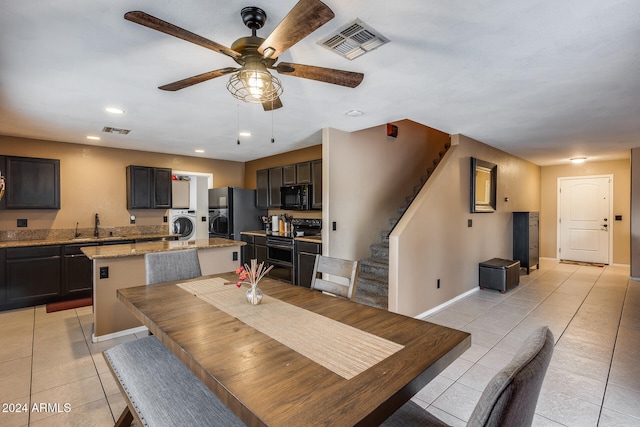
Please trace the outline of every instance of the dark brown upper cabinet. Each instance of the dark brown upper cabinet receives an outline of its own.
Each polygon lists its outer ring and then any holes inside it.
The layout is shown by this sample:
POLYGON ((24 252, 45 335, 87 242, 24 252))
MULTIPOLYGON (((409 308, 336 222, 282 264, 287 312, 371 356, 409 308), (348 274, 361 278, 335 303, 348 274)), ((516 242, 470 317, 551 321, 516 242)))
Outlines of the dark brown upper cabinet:
POLYGON ((312 209, 322 209, 322 159, 309 161, 267 169, 258 170, 256 173, 256 186, 257 190, 256 203, 258 208, 279 209, 281 205, 280 194, 280 187, 289 185, 310 184, 312 187, 312 209))
POLYGON ((132 166, 127 166, 127 209, 167 209, 171 208, 172 198, 171 169, 163 168, 157 168, 142 166, 132 166))
POLYGON ((0 156, 0 170, 5 178, 5 192, 0 207, 7 209, 60 209, 60 160, 54 159, 8 156, 0 156))

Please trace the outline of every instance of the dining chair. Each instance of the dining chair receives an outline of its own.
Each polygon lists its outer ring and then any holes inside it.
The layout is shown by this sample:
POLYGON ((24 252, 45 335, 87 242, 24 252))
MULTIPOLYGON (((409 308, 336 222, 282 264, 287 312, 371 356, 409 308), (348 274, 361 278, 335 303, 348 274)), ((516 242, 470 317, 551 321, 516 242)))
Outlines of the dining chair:
MULTIPOLYGON (((553 353, 554 337, 548 327, 544 326, 537 329, 527 338, 510 363, 495 375, 484 390, 467 423, 468 427, 531 426, 541 386, 553 353)), ((398 410, 381 425, 386 427, 397 426, 446 426, 446 424, 412 401, 409 401, 398 410)))
POLYGON ((351 300, 355 298, 357 281, 359 272, 359 261, 346 260, 319 255, 316 255, 311 285, 311 289, 319 290, 351 300), (323 274, 329 275, 331 280, 327 279, 323 274))
POLYGON ((198 256, 197 249, 187 249, 183 250, 177 250, 162 252, 145 253, 145 259, 146 279, 147 285, 170 281, 194 278, 202 275, 198 256))

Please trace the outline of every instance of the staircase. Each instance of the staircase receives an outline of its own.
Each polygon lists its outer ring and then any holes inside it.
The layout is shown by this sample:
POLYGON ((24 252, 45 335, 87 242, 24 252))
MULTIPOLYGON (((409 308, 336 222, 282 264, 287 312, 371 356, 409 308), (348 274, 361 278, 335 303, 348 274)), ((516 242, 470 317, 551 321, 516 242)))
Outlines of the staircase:
POLYGON ((388 286, 389 264, 389 235, 406 211, 428 179, 433 173, 435 169, 450 147, 450 143, 447 143, 442 151, 438 152, 439 157, 433 160, 433 166, 428 167, 425 174, 420 179, 420 183, 413 188, 413 194, 405 199, 406 204, 398 209, 397 216, 389 220, 390 229, 380 232, 380 242, 370 246, 370 257, 360 260, 360 271, 356 291, 356 296, 355 301, 360 303, 387 310, 388 308, 388 286))

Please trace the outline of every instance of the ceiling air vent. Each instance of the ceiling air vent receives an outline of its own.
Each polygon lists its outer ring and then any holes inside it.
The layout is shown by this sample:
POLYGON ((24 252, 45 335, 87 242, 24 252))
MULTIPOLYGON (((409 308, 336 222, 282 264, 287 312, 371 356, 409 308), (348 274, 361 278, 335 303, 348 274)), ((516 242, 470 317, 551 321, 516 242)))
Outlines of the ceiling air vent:
POLYGON ((351 60, 356 58, 389 42, 385 37, 368 25, 359 19, 355 20, 338 29, 337 32, 326 37, 317 43, 333 51, 341 56, 351 60))
POLYGON ((124 135, 128 134, 131 130, 117 128, 105 126, 104 128, 103 126, 102 132, 111 133, 117 133, 123 135, 124 135))

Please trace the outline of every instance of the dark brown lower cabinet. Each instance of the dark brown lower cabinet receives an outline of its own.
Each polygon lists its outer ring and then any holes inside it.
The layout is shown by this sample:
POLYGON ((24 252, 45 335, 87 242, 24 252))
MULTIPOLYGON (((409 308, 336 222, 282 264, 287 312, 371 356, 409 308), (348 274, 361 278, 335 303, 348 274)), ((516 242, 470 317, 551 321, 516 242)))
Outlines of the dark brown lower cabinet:
POLYGON ((311 285, 312 275, 315 263, 316 255, 321 254, 322 251, 322 247, 321 243, 314 243, 310 242, 296 241, 296 285, 309 288, 311 285))
POLYGON ((260 236, 255 236, 254 244, 255 242, 254 251, 254 255, 257 260, 258 265, 263 262, 266 262, 267 258, 267 254, 266 237, 260 236))
POLYGON ((6 249, 6 304, 10 306, 29 306, 43 304, 60 294, 62 277, 61 260, 61 245, 44 246, 6 249))
POLYGON ((97 246, 97 243, 85 244, 66 245, 64 248, 64 279, 62 293, 71 299, 88 297, 92 296, 93 278, 93 262, 82 253, 81 248, 89 246, 97 246))
POLYGON ((251 235, 241 234, 241 240, 247 244, 241 247, 241 261, 242 265, 246 263, 248 264, 251 259, 255 258, 254 251, 254 237, 251 235))
POLYGON ((81 247, 115 244, 132 244, 135 240, 122 240, 124 241, 91 242, 63 245, 45 245, 0 249, 0 311, 89 297, 93 296, 93 264, 81 251, 81 247))

